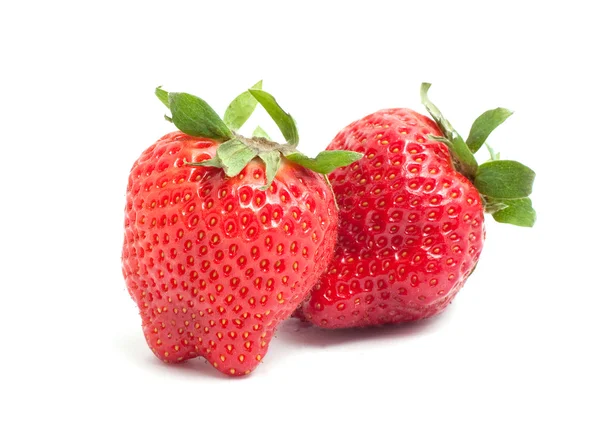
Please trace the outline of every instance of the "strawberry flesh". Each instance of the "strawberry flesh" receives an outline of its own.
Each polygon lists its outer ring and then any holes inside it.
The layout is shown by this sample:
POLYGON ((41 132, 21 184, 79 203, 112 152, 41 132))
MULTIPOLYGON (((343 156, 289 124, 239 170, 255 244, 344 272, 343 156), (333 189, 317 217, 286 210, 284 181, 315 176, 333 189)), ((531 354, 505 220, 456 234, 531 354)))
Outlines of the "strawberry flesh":
POLYGON ((354 164, 338 169, 329 176, 340 209, 340 228, 334 258, 308 298, 297 311, 297 315, 324 328, 340 328, 412 321, 429 317, 439 313, 450 303, 476 265, 484 240, 484 211, 479 193, 470 181, 455 170, 446 144, 428 139, 428 135, 443 136, 438 127, 431 119, 408 109, 390 109, 377 112, 351 124, 338 134, 327 149, 361 151, 365 156, 354 164))
POLYGON ((265 184, 264 164, 258 159, 252 160, 239 175, 228 179, 220 168, 188 166, 185 162, 200 162, 214 157, 219 142, 175 132, 163 137, 143 153, 133 166, 129 179, 125 217, 125 237, 122 257, 124 278, 130 294, 139 307, 145 339, 156 356, 169 364, 201 356, 223 373, 235 376, 250 373, 264 357, 277 325, 291 314, 308 293, 332 256, 335 243, 338 215, 332 192, 322 176, 285 160, 271 186, 266 190, 261 189, 265 184))

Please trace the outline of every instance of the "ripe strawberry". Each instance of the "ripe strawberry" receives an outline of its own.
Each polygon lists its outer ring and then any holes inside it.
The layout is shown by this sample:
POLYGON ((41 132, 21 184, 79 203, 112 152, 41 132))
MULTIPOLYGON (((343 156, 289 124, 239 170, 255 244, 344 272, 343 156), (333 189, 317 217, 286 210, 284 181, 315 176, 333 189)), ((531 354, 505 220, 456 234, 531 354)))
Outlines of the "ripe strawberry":
POLYGON ((327 149, 350 150, 366 154, 362 160, 333 172, 330 178, 340 210, 340 228, 334 258, 308 298, 296 314, 322 327, 335 328, 385 324, 423 319, 439 313, 451 302, 477 264, 484 240, 484 211, 492 213, 496 221, 531 227, 536 219, 529 197, 534 177, 533 171, 516 161, 501 161, 492 153, 492 160, 478 165, 473 155, 484 143, 490 132, 512 113, 500 108, 486 112, 476 120, 465 143, 426 96, 430 84, 423 84, 421 99, 436 122, 409 109, 381 110, 349 125, 338 134, 327 149))
POLYGON ((125 235, 122 258, 124 276, 129 293, 139 307, 144 335, 150 348, 158 358, 170 364, 202 355, 221 372, 236 376, 250 373, 266 354, 269 343, 279 322, 288 317, 305 297, 332 256, 336 235, 338 215, 332 192, 321 172, 329 172, 333 166, 349 164, 359 156, 341 152, 310 159, 294 150, 299 138, 292 118, 281 110, 271 95, 259 90, 260 83, 235 99, 226 114, 227 126, 204 101, 192 95, 169 93, 157 88, 157 95, 171 110, 171 119, 180 130, 166 135, 146 150, 134 164, 129 177, 125 218, 125 235), (258 100, 272 115, 291 145, 280 145, 261 138, 245 138, 235 133, 253 111, 258 100))

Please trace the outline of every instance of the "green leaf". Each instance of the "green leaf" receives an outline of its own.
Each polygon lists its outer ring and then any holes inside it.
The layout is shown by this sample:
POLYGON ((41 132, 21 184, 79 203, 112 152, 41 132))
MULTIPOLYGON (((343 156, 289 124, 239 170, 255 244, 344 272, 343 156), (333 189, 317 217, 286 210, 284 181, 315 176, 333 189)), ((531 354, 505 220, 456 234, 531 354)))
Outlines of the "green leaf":
POLYGON ((485 112, 476 119, 473 124, 466 142, 471 152, 475 153, 479 150, 493 130, 495 129, 507 119, 513 112, 504 108, 496 108, 485 112))
POLYGON ((516 161, 508 160, 497 160, 483 163, 479 167, 475 177, 474 184, 481 194, 494 198, 507 199, 515 199, 527 197, 531 193, 535 176, 535 172, 528 167, 516 161))
POLYGON ((216 156, 207 160, 199 162, 190 162, 186 165, 194 166, 215 167, 222 168, 227 176, 232 177, 238 175, 251 160, 258 155, 256 152, 238 139, 234 138, 223 143, 219 146, 216 152, 216 156))
POLYGON ((260 137, 264 138, 268 140, 272 140, 271 139, 267 133, 259 126, 257 126, 253 133, 253 137, 260 137))
POLYGON ((429 136, 432 138, 445 143, 448 147, 451 153, 458 171, 471 180, 475 174, 477 169, 477 162, 473 154, 461 136, 456 131, 447 119, 445 119, 440 110, 432 103, 428 97, 428 91, 431 86, 431 83, 422 83, 421 88, 421 100, 425 107, 439 127, 447 140, 446 142, 438 137, 429 136))
POLYGON ((473 179, 476 173, 478 165, 476 160, 460 136, 452 140, 445 137, 441 137, 432 135, 428 135, 428 138, 444 143, 448 148, 453 159, 453 163, 458 171, 469 179, 473 179))
POLYGON ((295 152, 287 155, 286 159, 318 173, 327 174, 340 167, 346 166, 362 158, 364 154, 351 151, 339 150, 333 151, 324 151, 320 153, 314 158, 310 158, 299 152, 295 152))
POLYGON ((492 215, 496 221, 503 223, 509 223, 517 226, 532 227, 536 220, 536 213, 534 209, 530 198, 526 197, 527 198, 513 199, 492 199, 487 202, 496 203, 501 203, 506 207, 492 213, 492 215))
POLYGON ((196 166, 212 167, 223 168, 223 165, 221 161, 216 157, 200 162, 190 162, 186 163, 187 165, 196 166))
POLYGON ((219 146, 216 153, 217 157, 220 161, 227 176, 231 177, 239 174, 250 161, 256 156, 256 152, 251 149, 241 141, 238 139, 232 139, 225 142, 219 146))
POLYGON ((491 160, 500 160, 500 154, 499 152, 495 152, 493 148, 487 143, 484 143, 490 155, 491 160))
POLYGON ((162 89, 162 86, 158 86, 155 90, 155 94, 162 103, 169 109, 169 105, 168 92, 162 89))
POLYGON ((265 186, 260 189, 264 190, 269 188, 272 182, 275 177, 280 165, 281 159, 281 152, 274 150, 273 151, 263 152, 258 155, 262 160, 265 164, 266 170, 266 176, 267 180, 265 186))
MULTIPOLYGON (((168 108, 169 108, 168 94, 169 93, 161 88, 163 86, 158 86, 155 90, 155 94, 162 103, 168 108)), ((167 115, 164 115, 165 120, 166 120, 173 123, 172 118, 167 115)))
MULTIPOLYGON (((485 208, 485 212, 488 213, 492 214, 496 212, 504 209, 508 207, 508 205, 502 201, 505 201, 502 199, 498 199, 488 198, 486 199, 485 208)), ((506 201, 511 201, 511 199, 510 199, 506 201)))
POLYGON ((422 103, 445 135, 447 138, 452 132, 456 132, 455 130, 448 120, 446 120, 437 106, 429 99, 428 95, 428 91, 432 85, 429 83, 422 83, 420 92, 421 98, 422 103))
POLYGON ((233 135, 228 127, 227 127, 213 109, 202 99, 193 95, 185 93, 169 93, 169 107, 171 110, 173 122, 177 128, 188 135, 208 138, 218 140, 225 140, 230 139, 233 135))
POLYGON ((297 146, 299 142, 299 137, 296 125, 291 115, 285 112, 279 105, 273 96, 265 91, 253 89, 249 89, 249 91, 252 95, 264 108, 278 126, 282 134, 288 143, 293 146, 297 146))
MULTIPOLYGON (((250 92, 246 91, 239 95, 230 103, 225 112, 224 117, 224 122, 230 129, 235 131, 239 130, 252 114, 254 111, 257 104, 257 101, 250 92)), ((262 90, 262 79, 251 88, 253 89, 262 90)))

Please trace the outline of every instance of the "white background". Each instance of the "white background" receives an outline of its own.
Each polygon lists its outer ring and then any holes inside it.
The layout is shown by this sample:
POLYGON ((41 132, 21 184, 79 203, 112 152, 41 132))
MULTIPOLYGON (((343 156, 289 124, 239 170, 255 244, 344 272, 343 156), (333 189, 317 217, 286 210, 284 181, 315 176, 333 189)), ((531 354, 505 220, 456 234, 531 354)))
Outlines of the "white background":
MULTIPOLYGON (((0 8, 0 132, 1 163, 0 254, 0 387, 0 439, 131 440, 359 439, 462 440, 600 439, 598 419, 599 252, 598 227, 598 45, 600 34, 592 1, 546 2, 320 1, 74 2, 4 2, 0 8), (473 119, 483 111, 501 105, 516 111, 489 141, 505 157, 528 164, 538 172, 533 198, 539 221, 532 230, 488 223, 487 241, 477 270, 449 309, 438 318, 407 326, 335 332, 314 329, 291 319, 282 325, 263 364, 247 379, 228 379, 199 359, 180 366, 162 365, 145 346, 137 311, 124 287, 120 266, 125 190, 129 169, 140 152, 173 127, 163 120, 164 107, 152 94, 155 86, 198 94, 222 112, 232 97, 259 80, 299 122, 302 151, 313 154, 326 146, 340 128, 369 113, 387 107, 421 108, 418 93, 421 81, 433 82, 430 96, 465 135, 473 119)), ((248 128, 259 122, 276 134, 260 111, 248 128)))

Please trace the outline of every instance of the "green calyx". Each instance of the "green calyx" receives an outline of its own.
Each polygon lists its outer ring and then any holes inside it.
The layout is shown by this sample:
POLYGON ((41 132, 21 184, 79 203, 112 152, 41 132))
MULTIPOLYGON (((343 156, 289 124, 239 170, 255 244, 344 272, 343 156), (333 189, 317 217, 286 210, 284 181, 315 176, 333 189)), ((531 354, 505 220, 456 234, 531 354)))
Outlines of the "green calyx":
POLYGON ((328 151, 322 152, 314 158, 309 158, 296 150, 299 140, 297 128, 293 117, 283 110, 272 95, 262 90, 262 80, 236 97, 227 108, 223 119, 201 98, 185 93, 176 93, 168 92, 159 87, 155 91, 156 96, 171 112, 171 116, 164 115, 166 119, 174 124, 180 130, 188 135, 213 139, 221 142, 214 158, 200 162, 188 162, 188 166, 221 167, 229 178, 240 173, 249 162, 258 157, 265 163, 266 179, 264 189, 269 187, 284 159, 319 173, 327 174, 339 167, 346 166, 363 157, 360 153, 344 151, 328 151), (250 117, 259 103, 271 117, 278 127, 286 140, 286 144, 279 144, 270 140, 269 136, 260 126, 255 129, 252 138, 241 137, 237 132, 250 117))
POLYGON ((466 141, 460 136, 440 111, 428 98, 429 83, 422 83, 421 88, 421 100, 431 116, 440 128, 444 137, 430 136, 431 139, 441 142, 447 145, 452 157, 455 169, 469 179, 478 190, 485 205, 486 212, 491 213, 496 221, 521 226, 532 227, 536 219, 536 214, 529 197, 532 191, 535 176, 535 172, 528 167, 516 161, 508 160, 500 160, 498 155, 487 145, 486 141, 492 131, 508 118, 512 113, 509 109, 499 108, 486 111, 476 119, 472 126, 466 141), (484 144, 488 148, 491 159, 479 165, 474 155, 484 144))

